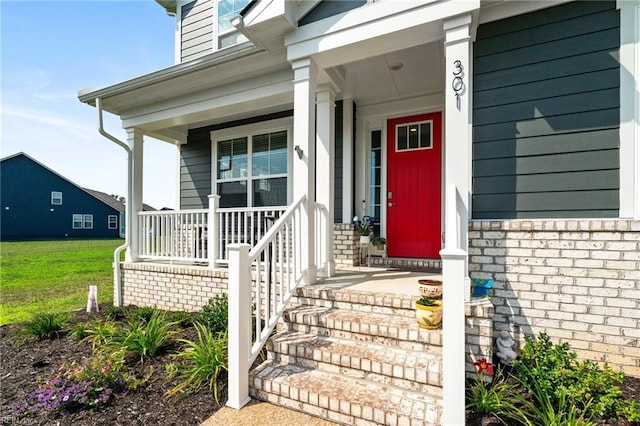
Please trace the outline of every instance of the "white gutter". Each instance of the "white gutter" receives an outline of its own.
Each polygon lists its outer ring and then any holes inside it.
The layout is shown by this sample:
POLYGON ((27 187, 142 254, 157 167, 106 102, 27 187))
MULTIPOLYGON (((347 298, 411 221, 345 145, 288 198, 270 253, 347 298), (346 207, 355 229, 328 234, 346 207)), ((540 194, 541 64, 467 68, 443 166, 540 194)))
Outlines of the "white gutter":
POLYGON ((117 247, 114 252, 114 306, 122 306, 122 286, 120 268, 120 255, 123 250, 129 248, 130 238, 130 228, 133 218, 132 205, 133 193, 132 180, 133 154, 130 146, 126 143, 121 141, 104 130, 103 123, 103 114, 101 98, 95 97, 95 103, 98 114, 98 130, 100 134, 123 148, 127 153, 127 167, 128 171, 127 186, 127 196, 125 204, 125 243, 121 246, 117 247))

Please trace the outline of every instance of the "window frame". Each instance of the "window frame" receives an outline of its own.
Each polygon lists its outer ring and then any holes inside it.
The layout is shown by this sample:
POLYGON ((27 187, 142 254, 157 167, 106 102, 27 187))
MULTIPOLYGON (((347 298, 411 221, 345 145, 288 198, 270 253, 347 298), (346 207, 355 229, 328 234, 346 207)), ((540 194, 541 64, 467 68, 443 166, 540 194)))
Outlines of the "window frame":
MULTIPOLYGON (((395 129, 395 152, 398 153, 408 152, 422 150, 428 150, 433 149, 434 144, 433 141, 433 130, 434 128, 433 123, 434 119, 429 119, 431 120, 426 120, 406 123, 396 124, 395 129), (429 140, 429 145, 425 147, 418 146, 417 148, 413 148, 399 149, 399 129, 405 126, 408 130, 410 126, 426 124, 428 123, 430 127, 429 140)), ((418 132, 419 138, 418 145, 420 145, 421 138, 421 134, 422 133, 418 132)))
POLYGON ((51 205, 62 205, 63 203, 63 195, 62 191, 51 191, 51 205), (59 202, 55 202, 55 201, 59 199, 59 202), (59 196, 59 197, 56 196, 60 195, 59 196))
POLYGON ((218 183, 235 182, 247 182, 247 193, 246 208, 264 208, 254 206, 253 187, 254 181, 264 179, 286 178, 287 186, 286 205, 291 204, 292 192, 292 163, 293 159, 292 150, 292 117, 286 117, 284 118, 250 124, 211 132, 210 137, 212 148, 212 185, 213 191, 218 192, 217 187, 218 183), (286 152, 286 173, 282 173, 265 175, 253 175, 253 136, 280 132, 285 130, 287 139, 286 152), (247 138, 247 175, 244 177, 236 178, 218 179, 218 146, 219 142, 241 138, 247 138))
MULTIPOLYGON (((226 49, 249 40, 242 40, 224 47, 221 47, 221 38, 232 34, 237 33, 242 37, 246 38, 240 31, 235 28, 232 28, 224 31, 220 31, 219 16, 219 5, 222 0, 215 0, 213 8, 215 32, 215 38, 214 49, 215 51, 226 49)), ((233 12, 235 13, 234 18, 239 16, 240 11, 244 9, 246 5, 240 9, 233 12)), ((251 1, 247 0, 247 4, 251 1)))
POLYGON ((73 213, 72 216, 72 229, 76 230, 80 230, 85 229, 90 230, 94 228, 94 214, 77 213, 73 213))
POLYGON ((107 225, 108 229, 118 229, 118 216, 116 215, 108 215, 107 218, 107 225))

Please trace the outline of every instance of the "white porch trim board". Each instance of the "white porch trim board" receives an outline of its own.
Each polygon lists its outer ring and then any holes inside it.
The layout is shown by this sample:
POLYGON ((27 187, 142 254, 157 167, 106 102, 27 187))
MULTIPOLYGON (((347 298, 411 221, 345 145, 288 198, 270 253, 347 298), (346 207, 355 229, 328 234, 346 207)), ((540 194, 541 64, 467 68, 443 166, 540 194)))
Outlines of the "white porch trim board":
POLYGON ((316 102, 316 65, 309 57, 292 63, 292 67, 294 71, 294 110, 293 127, 294 147, 298 146, 302 151, 302 158, 294 154, 293 169, 293 191, 294 199, 298 199, 306 194, 307 197, 302 210, 301 225, 301 232, 308 237, 301 242, 301 261, 306 270, 304 277, 305 284, 313 284, 316 279, 316 266, 313 262, 315 258, 315 204, 316 194, 315 190, 316 138, 315 134, 316 102))
POLYGON ((138 260, 139 234, 139 225, 137 216, 137 212, 143 212, 143 133, 136 128, 127 128, 127 141, 131 150, 132 157, 129 186, 128 197, 126 205, 126 230, 128 246, 125 256, 126 262, 135 262, 138 260))
POLYGON ((335 274, 335 262, 333 254, 334 206, 333 188, 335 187, 335 171, 334 167, 335 159, 335 91, 331 84, 325 84, 318 88, 316 109, 317 118, 316 131, 317 135, 316 146, 317 150, 316 157, 316 174, 315 178, 317 202, 323 205, 324 209, 318 211, 323 212, 319 235, 320 241, 318 245, 324 252, 320 258, 324 261, 324 265, 318 265, 318 268, 322 268, 325 276, 330 277, 335 274))
POLYGON ((350 224, 354 215, 353 208, 353 166, 352 168, 354 150, 353 137, 355 129, 353 127, 354 110, 353 105, 353 99, 349 97, 343 97, 343 113, 342 117, 343 125, 343 184, 342 223, 346 224, 350 224))

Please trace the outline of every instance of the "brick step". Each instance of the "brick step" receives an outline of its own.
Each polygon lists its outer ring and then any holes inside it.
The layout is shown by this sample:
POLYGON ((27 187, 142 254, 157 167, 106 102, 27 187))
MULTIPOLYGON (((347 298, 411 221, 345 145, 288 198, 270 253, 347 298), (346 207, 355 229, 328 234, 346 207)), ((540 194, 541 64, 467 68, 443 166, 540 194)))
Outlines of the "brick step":
POLYGON ((442 343, 442 330, 424 330, 417 327, 415 314, 411 317, 384 314, 369 312, 361 312, 322 306, 300 305, 294 305, 287 309, 283 316, 288 331, 305 333, 325 337, 338 338, 398 347, 403 349, 440 354, 442 343))
POLYGON ((291 302, 295 303, 335 308, 359 312, 369 312, 399 316, 413 317, 415 312, 414 303, 419 297, 417 287, 415 296, 398 294, 342 289, 319 285, 298 288, 291 302))
POLYGON ((440 424, 441 405, 436 398, 427 394, 415 392, 393 386, 371 382, 324 371, 315 370, 295 364, 284 364, 269 360, 250 372, 250 395, 254 398, 276 404, 346 425, 369 425, 382 424, 391 425, 406 424, 435 425, 440 424))
POLYGON ((412 351, 374 344, 318 336, 295 332, 284 332, 273 336, 269 343, 269 352, 273 359, 282 363, 297 364, 302 366, 386 385, 391 385, 418 392, 428 393, 436 397, 442 397, 441 356, 419 351, 412 351))

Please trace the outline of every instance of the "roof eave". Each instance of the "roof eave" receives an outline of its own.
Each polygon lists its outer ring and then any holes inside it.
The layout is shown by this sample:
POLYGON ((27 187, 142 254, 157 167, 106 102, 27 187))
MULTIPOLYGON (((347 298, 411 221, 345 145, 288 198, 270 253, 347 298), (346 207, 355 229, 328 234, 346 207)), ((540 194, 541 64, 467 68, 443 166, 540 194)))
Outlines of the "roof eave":
POLYGON ((167 14, 174 17, 177 11, 177 1, 175 0, 156 0, 156 2, 160 5, 166 10, 167 14))
POLYGON ((142 88, 210 67, 234 60, 257 52, 263 50, 250 42, 246 42, 207 55, 189 62, 181 63, 110 86, 98 90, 84 89, 78 91, 78 98, 81 102, 95 106, 95 98, 107 99, 134 90, 142 88))

